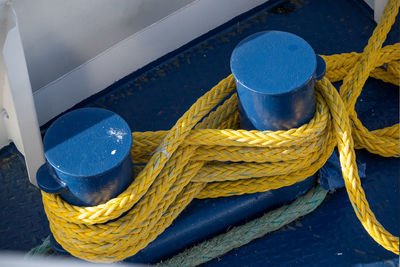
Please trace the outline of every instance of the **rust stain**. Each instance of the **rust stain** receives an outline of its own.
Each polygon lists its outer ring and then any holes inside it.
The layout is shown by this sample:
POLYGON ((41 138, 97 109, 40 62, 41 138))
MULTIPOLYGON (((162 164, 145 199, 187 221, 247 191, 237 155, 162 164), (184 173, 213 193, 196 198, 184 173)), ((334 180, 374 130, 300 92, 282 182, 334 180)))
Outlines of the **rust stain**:
POLYGON ((148 82, 149 81, 147 77, 146 76, 142 76, 138 79, 142 82, 148 82))
POLYGON ((269 13, 268 15, 268 12, 264 12, 257 17, 263 22, 265 22, 267 17, 268 17, 269 13))
POLYGON ((0 162, 0 168, 5 169, 6 169, 10 168, 11 164, 11 163, 14 159, 18 157, 18 154, 16 153, 11 154, 8 158, 2 158, 0 162))
POLYGON ((296 228, 292 226, 288 225, 287 224, 287 228, 291 230, 296 230, 296 228))
POLYGON ((172 63, 175 67, 179 67, 180 65, 179 59, 177 58, 175 58, 172 62, 172 63))
POLYGON ((296 7, 301 8, 303 6, 301 2, 305 2, 304 1, 298 0, 291 0, 290 2, 296 5, 296 7))
POLYGON ((224 42, 229 42, 230 41, 228 37, 227 39, 227 37, 223 35, 219 38, 224 42))
POLYGON ((186 56, 186 60, 187 64, 191 64, 190 57, 191 56, 186 56))
POLYGON ((258 17, 254 17, 250 19, 250 22, 254 24, 259 24, 260 22, 258 19, 258 17))
POLYGON ((105 100, 106 100, 104 97, 102 98, 98 101, 96 101, 96 105, 103 106, 104 106, 105 100))
POLYGON ((355 252, 362 255, 366 255, 366 252, 356 249, 354 249, 355 252))
POLYGON ((165 77, 166 75, 165 71, 162 69, 157 69, 156 71, 157 75, 161 77, 165 77))
POLYGON ((250 24, 246 23, 240 24, 239 22, 236 28, 237 32, 241 34, 243 33, 243 31, 249 28, 250 28, 250 24))

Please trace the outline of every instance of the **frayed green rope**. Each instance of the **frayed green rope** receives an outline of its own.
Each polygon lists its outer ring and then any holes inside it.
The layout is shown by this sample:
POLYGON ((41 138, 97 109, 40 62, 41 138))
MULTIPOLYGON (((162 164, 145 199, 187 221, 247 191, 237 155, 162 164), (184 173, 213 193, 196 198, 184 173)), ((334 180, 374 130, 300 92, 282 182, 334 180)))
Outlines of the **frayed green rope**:
POLYGON ((32 249, 27 253, 26 257, 35 256, 42 256, 49 255, 54 253, 54 251, 51 246, 50 241, 50 236, 48 236, 43 242, 42 244, 32 249))
MULTIPOLYGON (((240 226, 233 228, 226 233, 205 241, 181 253, 166 261, 156 264, 159 266, 177 266, 181 267, 185 266, 196 266, 209 261, 222 255, 232 250, 240 247, 252 241, 280 228, 309 213, 316 209, 323 201, 328 192, 318 185, 310 190, 307 194, 299 198, 290 204, 269 212, 261 217, 240 226)), ((50 243, 50 239, 48 236, 42 244, 34 248, 28 252, 27 256, 42 255, 48 255, 54 253, 50 243)))
POLYGON ((327 193, 321 186, 317 186, 309 191, 307 194, 299 198, 292 203, 267 213, 261 217, 240 226, 233 228, 226 233, 205 241, 177 255, 166 261, 156 264, 159 266, 196 266, 202 264, 220 256, 234 249, 249 243, 253 240, 261 237, 284 226, 309 213, 316 209, 323 201, 327 193))

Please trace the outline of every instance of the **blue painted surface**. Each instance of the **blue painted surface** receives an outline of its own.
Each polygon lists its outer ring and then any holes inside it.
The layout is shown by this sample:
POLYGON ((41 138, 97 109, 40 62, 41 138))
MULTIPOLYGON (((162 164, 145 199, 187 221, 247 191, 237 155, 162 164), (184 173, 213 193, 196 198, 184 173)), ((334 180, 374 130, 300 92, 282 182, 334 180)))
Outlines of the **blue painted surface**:
MULTIPOLYGON (((362 50, 376 25, 360 5, 358 1, 334 0, 306 0, 288 2, 242 20, 235 26, 212 36, 138 76, 133 75, 108 89, 107 93, 94 97, 83 105, 102 107, 113 110, 122 116, 134 131, 169 129, 194 101, 222 78, 229 74, 229 60, 231 52, 238 42, 251 34, 264 30, 279 30, 292 32, 307 40, 318 54, 329 54, 362 50)), ((311 214, 265 237, 261 238, 206 265, 211 266, 227 265, 232 266, 351 266, 355 264, 367 264, 395 258, 393 254, 383 249, 372 240, 359 223, 349 202, 345 190, 339 189, 327 199, 321 207, 311 214)), ((27 250, 38 244, 49 233, 48 226, 41 204, 40 193, 29 184, 21 155, 15 151, 15 146, 9 146, 0 151, 0 178, 2 182, 0 189, 0 249, 27 250)), ((400 164, 398 159, 378 157, 360 149, 357 153, 357 158, 362 164, 366 164, 366 177, 362 182, 372 209, 385 227, 394 234, 399 234, 400 210, 399 183, 400 164)), ((398 88, 370 78, 356 106, 360 118, 369 129, 381 128, 398 122, 399 94, 398 88)), ((399 42, 399 21, 389 35, 387 43, 399 42)), ((190 208, 200 201, 195 201, 187 208, 190 208)))
POLYGON ((47 162, 39 169, 37 177, 38 184, 41 189, 49 193, 60 193, 62 198, 72 204, 80 206, 91 206, 103 203, 119 194, 128 186, 131 181, 132 167, 130 149, 132 145, 132 137, 130 127, 120 116, 113 112, 98 108, 82 108, 70 112, 57 119, 48 129, 44 139, 44 149, 47 162))
POLYGON ((312 79, 315 73, 317 64, 315 52, 309 44, 303 39, 298 36, 288 32, 276 31, 263 31, 251 35, 242 40, 234 49, 230 61, 231 69, 238 85, 246 89, 262 94, 271 95, 280 95, 285 94, 302 87, 312 79))

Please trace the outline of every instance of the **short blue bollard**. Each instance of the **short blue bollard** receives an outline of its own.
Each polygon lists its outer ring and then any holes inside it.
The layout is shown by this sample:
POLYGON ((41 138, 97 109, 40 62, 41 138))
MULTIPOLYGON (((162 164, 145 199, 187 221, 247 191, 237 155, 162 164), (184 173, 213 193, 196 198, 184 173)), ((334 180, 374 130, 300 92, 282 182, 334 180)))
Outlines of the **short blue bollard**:
POLYGON ((44 140, 44 147, 47 163, 40 167, 37 174, 38 186, 44 191, 50 193, 60 193, 62 198, 71 204, 81 206, 93 206, 105 202, 121 193, 129 184, 131 179, 132 169, 130 150, 132 143, 132 137, 130 129, 126 122, 118 115, 108 110, 96 108, 86 108, 73 111, 64 115, 55 121, 47 131, 44 140))
MULTIPOLYGON (((45 155, 47 162, 38 169, 37 176, 38 187, 45 192, 58 194, 69 203, 78 206, 94 206, 105 202, 123 192, 130 183, 132 175, 132 164, 130 150, 132 143, 131 131, 127 123, 118 115, 108 110, 97 108, 83 108, 67 113, 56 120, 47 130, 44 140, 45 155)), ((56 250, 63 252, 62 248, 51 237, 51 243, 56 250)))
MULTIPOLYGON (((276 31, 264 31, 250 36, 239 43, 234 50, 231 57, 231 69, 235 78, 239 100, 239 110, 241 121, 241 128, 248 130, 285 130, 301 126, 311 120, 315 112, 314 86, 316 81, 323 77, 326 69, 324 60, 315 54, 314 50, 305 40, 291 33, 276 31)), ((270 191, 271 194, 280 198, 282 204, 292 201, 310 189, 316 179, 315 174, 305 180, 288 187, 270 191)))

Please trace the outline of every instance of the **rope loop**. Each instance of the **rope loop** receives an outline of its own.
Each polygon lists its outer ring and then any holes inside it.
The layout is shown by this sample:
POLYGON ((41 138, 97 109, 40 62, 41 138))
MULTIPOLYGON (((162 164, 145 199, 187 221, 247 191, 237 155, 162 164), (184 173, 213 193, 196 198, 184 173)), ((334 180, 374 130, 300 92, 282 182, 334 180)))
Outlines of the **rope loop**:
POLYGON ((79 207, 70 205, 57 195, 42 192, 44 206, 54 238, 72 255, 92 262, 113 262, 122 260, 137 253, 164 231, 194 198, 212 198, 266 191, 290 185, 303 180, 317 172, 324 164, 337 145, 347 192, 357 217, 371 237, 386 249, 399 255, 399 238, 392 235, 378 222, 369 206, 358 175, 354 148, 364 148, 373 153, 387 157, 399 157, 399 125, 371 131, 365 128, 357 117, 354 106, 365 82, 369 76, 399 85, 399 75, 400 43, 381 47, 397 15, 400 1, 390 0, 380 21, 363 52, 324 56, 327 66, 326 77, 316 84, 316 113, 309 123, 297 128, 286 131, 247 131, 238 129, 239 120, 234 78, 230 75, 197 100, 169 131, 145 132, 133 132, 132 158, 135 164, 147 164, 143 167, 135 167, 136 178, 124 192, 106 203, 93 207, 79 207), (330 82, 344 80, 339 94, 330 82))

